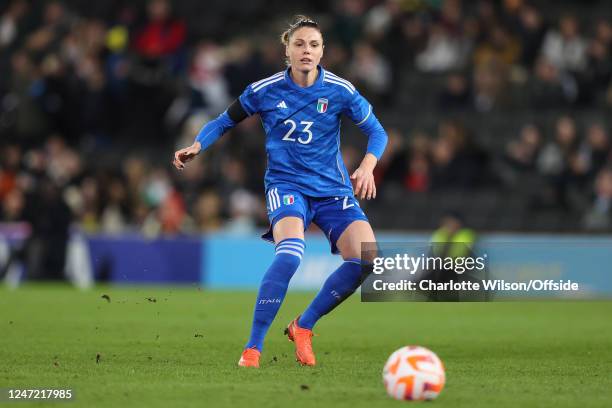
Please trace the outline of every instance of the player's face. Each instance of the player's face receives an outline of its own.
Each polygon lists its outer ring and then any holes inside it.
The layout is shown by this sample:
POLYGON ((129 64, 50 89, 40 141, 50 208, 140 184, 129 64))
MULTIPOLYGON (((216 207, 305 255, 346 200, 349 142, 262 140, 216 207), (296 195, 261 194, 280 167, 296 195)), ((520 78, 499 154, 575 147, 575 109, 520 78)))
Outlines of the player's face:
POLYGON ((289 59, 292 69, 298 70, 304 72, 308 72, 314 70, 318 65, 323 54, 323 40, 321 34, 317 29, 310 27, 302 27, 294 32, 291 36, 288 46, 286 48, 286 54, 289 59))

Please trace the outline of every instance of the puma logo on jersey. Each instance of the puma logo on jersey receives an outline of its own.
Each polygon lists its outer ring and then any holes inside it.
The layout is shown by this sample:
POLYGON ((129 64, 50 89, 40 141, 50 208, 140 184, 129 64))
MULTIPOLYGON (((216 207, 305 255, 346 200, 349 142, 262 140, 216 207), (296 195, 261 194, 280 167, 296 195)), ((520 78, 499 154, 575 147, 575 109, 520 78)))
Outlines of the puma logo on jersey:
POLYGON ((284 100, 283 100, 277 104, 276 107, 279 108, 284 109, 288 108, 284 100))

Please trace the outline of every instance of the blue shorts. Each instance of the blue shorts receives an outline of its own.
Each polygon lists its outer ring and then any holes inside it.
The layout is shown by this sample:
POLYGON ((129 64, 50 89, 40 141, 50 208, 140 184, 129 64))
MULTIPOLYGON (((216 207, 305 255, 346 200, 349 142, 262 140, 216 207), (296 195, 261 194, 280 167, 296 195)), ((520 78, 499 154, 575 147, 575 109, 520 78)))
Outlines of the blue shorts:
POLYGON ((304 224, 304 230, 307 230, 311 222, 318 226, 324 233, 330 242, 332 254, 338 254, 337 241, 346 228, 354 221, 359 220, 369 221, 356 199, 352 196, 312 197, 301 194, 298 190, 282 187, 271 186, 266 193, 267 211, 270 222, 270 228, 261 238, 274 243, 272 230, 275 224, 284 217, 293 216, 301 218, 304 224))

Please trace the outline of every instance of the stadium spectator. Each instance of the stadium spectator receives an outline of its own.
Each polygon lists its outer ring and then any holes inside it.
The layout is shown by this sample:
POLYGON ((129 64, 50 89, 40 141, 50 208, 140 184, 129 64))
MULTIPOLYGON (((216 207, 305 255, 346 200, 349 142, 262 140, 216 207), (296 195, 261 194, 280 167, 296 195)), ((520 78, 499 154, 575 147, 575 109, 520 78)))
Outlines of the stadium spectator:
POLYGON ((366 13, 364 25, 364 30, 367 36, 374 41, 381 40, 391 29, 396 19, 401 16, 402 11, 400 1, 396 0, 386 0, 379 4, 374 6, 366 13))
POLYGON ((27 12, 29 5, 25 0, 12 0, 7 8, 0 17, 0 49, 7 48, 11 48, 18 40, 22 32, 23 27, 22 25, 23 19, 27 12))
POLYGON ((229 201, 229 221, 223 226, 223 231, 228 233, 240 235, 251 234, 256 233, 256 228, 257 214, 262 211, 261 206, 256 197, 246 189, 239 189, 230 194, 229 201))
POLYGON ((599 18, 596 24, 596 39, 601 42, 608 47, 612 45, 612 23, 608 20, 604 18, 599 18))
POLYGON ((175 235, 184 230, 185 228, 184 224, 186 221, 186 214, 184 201, 180 192, 173 188, 165 197, 159 208, 159 216, 161 228, 161 233, 167 235, 175 235))
POLYGON ((581 76, 582 87, 581 88, 582 93, 581 98, 586 105, 599 99, 602 94, 606 91, 607 85, 611 83, 612 75, 612 58, 611 54, 612 48, 611 42, 606 40, 604 35, 602 39, 598 38, 592 39, 589 45, 587 53, 587 65, 581 76))
POLYGON ((520 61, 522 65, 528 69, 532 68, 536 60, 546 33, 546 27, 544 23, 543 18, 539 10, 531 5, 524 5, 520 10, 519 20, 516 29, 516 34, 520 40, 521 50, 521 54, 520 61))
POLYGON ((18 145, 13 144, 5 146, 1 151, 2 153, 0 160, 0 201, 3 201, 10 193, 16 189, 17 183, 17 179, 21 164, 21 158, 22 152, 18 145))
POLYGON ((463 15, 462 6, 462 0, 444 0, 441 5, 439 15, 439 19, 441 24, 448 33, 454 36, 458 36, 461 35, 462 28, 462 19, 463 15))
POLYGON ((437 95, 437 104, 439 109, 444 110, 456 111, 467 110, 471 108, 472 95, 468 81, 464 74, 457 72, 451 73, 446 77, 445 88, 437 95))
POLYGON ((398 129, 392 129, 387 130, 388 139, 386 149, 386 154, 381 157, 374 171, 374 178, 377 185, 395 183, 401 183, 405 166, 404 162, 406 153, 404 147, 404 141, 402 135, 398 129))
POLYGON ((572 167, 576 176, 585 181, 593 180, 603 167, 607 165, 611 158, 610 149, 610 142, 609 137, 605 129, 601 123, 594 123, 588 127, 585 140, 581 144, 576 153, 572 161, 572 167))
POLYGON ((559 23, 559 28, 556 30, 550 30, 545 37, 542 47, 542 53, 555 67, 561 70, 566 70, 574 72, 582 71, 586 65, 586 58, 587 44, 585 39, 580 35, 579 24, 575 16, 569 15, 561 16, 559 23))
POLYGON ((202 193, 198 198, 193 210, 197 231, 201 233, 218 231, 222 227, 221 210, 221 199, 215 190, 209 190, 202 193))
POLYGON ((184 22, 171 16, 171 4, 166 0, 149 0, 147 7, 147 14, 148 20, 141 29, 137 31, 133 44, 135 50, 142 56, 153 59, 162 59, 173 55, 178 52, 185 42, 186 30, 184 22))
POLYGON ((432 156, 432 168, 431 185, 433 189, 447 189, 474 188, 479 184, 483 163, 478 151, 472 143, 465 129, 462 124, 456 121, 445 121, 440 124, 437 137, 433 144, 431 152, 432 156))
POLYGON ((364 43, 356 44, 354 57, 349 69, 349 77, 363 86, 372 93, 375 98, 374 101, 379 101, 384 102, 383 97, 390 91, 391 81, 390 68, 389 64, 382 55, 375 50, 370 44, 364 43))
POLYGON ((492 60, 475 68, 474 73, 473 101, 472 101, 474 109, 479 112, 488 112, 505 108, 509 105, 508 96, 504 91, 506 86, 507 71, 501 63, 492 60))
POLYGON ((570 156, 575 152, 577 144, 577 131, 574 119, 568 116, 563 116, 556 121, 555 134, 554 140, 546 144, 543 148, 538 157, 538 169, 542 174, 550 176, 562 176, 568 165, 570 156))
POLYGON ((452 70, 461 69, 465 61, 464 54, 465 46, 460 37, 451 35, 441 23, 434 23, 430 28, 426 47, 416 58, 416 65, 422 72, 442 72, 452 70))
POLYGON ((100 231, 107 234, 119 234, 126 231, 129 220, 129 209, 127 203, 127 196, 124 184, 117 178, 111 180, 107 188, 106 195, 106 205, 102 210, 100 217, 100 231))
POLYGON ((412 138, 408 154, 408 167, 403 182, 404 186, 408 192, 425 192, 429 190, 432 182, 430 152, 430 141, 426 134, 417 132, 412 138))
MULTIPOLYGON (((53 181, 47 178, 39 180, 40 187, 37 191, 25 199, 23 207, 23 218, 30 225, 30 233, 27 239, 16 248, 12 248, 7 261, 0 271, 0 277, 4 276, 14 262, 21 262, 25 264, 26 279, 35 280, 60 280, 64 278, 64 270, 70 226, 72 215, 62 196, 61 191, 53 181)), ((19 209, 19 193, 15 192, 7 204, 3 206, 5 211, 16 213, 19 209)))
POLYGON ((223 51, 217 44, 210 42, 202 42, 196 46, 189 73, 189 80, 193 91, 198 93, 199 98, 203 101, 203 106, 209 115, 216 115, 223 111, 230 101, 228 85, 223 74, 224 60, 223 51))
POLYGON ((506 145, 505 158, 514 170, 521 172, 533 172, 536 168, 536 162, 542 143, 542 137, 539 129, 533 124, 525 124, 522 128, 518 139, 513 140, 506 145))
POLYGON ((495 26, 492 30, 488 38, 475 49, 474 54, 474 63, 477 67, 483 65, 495 63, 501 69, 506 69, 510 66, 518 62, 520 54, 520 45, 503 26, 495 26))
POLYGON ((489 33, 500 23, 500 19, 496 10, 496 7, 493 1, 488 0, 484 0, 477 3, 474 17, 476 22, 478 36, 477 36, 479 41, 484 40, 489 33))
POLYGON ((555 134, 554 139, 545 145, 540 152, 537 161, 538 171, 544 176, 547 181, 547 188, 541 192, 540 199, 540 204, 546 207, 555 207, 567 209, 568 205, 568 188, 573 180, 572 169, 572 162, 577 151, 578 143, 578 138, 576 124, 573 118, 567 116, 563 116, 557 120, 555 128, 555 134))
POLYGON ((77 197, 73 200, 73 204, 72 208, 79 222, 80 226, 85 232, 92 233, 98 232, 100 225, 100 213, 102 210, 102 199, 100 191, 100 187, 96 179, 92 177, 85 177, 81 182, 78 190, 73 194, 77 197))
POLYGON ((364 24, 364 20, 365 4, 364 0, 338 0, 335 5, 335 15, 330 36, 337 41, 344 47, 348 49, 352 49, 354 45, 363 34, 364 24))
POLYGON ((540 109, 549 109, 566 107, 571 105, 577 96, 577 85, 572 77, 566 74, 562 73, 544 57, 539 57, 534 68, 534 75, 529 84, 529 94, 530 104, 533 108, 540 109))
POLYGON ((612 169, 608 168, 604 168, 599 173, 595 181, 595 195, 591 207, 584 216, 583 222, 584 226, 587 230, 598 231, 609 231, 612 226, 612 169))

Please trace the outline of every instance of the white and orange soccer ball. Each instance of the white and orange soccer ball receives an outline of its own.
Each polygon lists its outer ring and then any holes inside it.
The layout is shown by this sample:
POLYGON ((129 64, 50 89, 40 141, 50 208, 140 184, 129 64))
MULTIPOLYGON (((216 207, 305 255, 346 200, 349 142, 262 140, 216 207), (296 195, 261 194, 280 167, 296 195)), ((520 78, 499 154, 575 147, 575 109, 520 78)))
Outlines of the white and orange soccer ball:
POLYGON ((445 384, 445 372, 444 365, 435 353, 426 348, 418 346, 407 346, 401 348, 393 353, 389 358, 386 363, 383 370, 383 380, 388 394, 392 397, 398 400, 432 400, 436 398, 442 390, 445 384))

